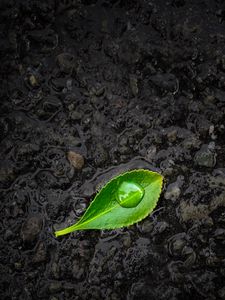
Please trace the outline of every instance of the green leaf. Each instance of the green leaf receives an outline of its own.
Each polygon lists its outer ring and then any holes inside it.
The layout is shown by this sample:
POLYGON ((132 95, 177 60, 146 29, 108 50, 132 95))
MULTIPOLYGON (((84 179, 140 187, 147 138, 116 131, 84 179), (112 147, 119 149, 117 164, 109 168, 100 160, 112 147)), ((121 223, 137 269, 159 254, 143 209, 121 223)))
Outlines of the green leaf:
POLYGON ((159 198, 161 192, 163 180, 163 176, 158 173, 142 169, 134 170, 123 173, 109 181, 100 191, 95 197, 80 220, 75 224, 64 229, 55 232, 56 237, 78 230, 95 229, 113 229, 131 225, 144 219, 147 215, 151 213, 155 207, 159 198))

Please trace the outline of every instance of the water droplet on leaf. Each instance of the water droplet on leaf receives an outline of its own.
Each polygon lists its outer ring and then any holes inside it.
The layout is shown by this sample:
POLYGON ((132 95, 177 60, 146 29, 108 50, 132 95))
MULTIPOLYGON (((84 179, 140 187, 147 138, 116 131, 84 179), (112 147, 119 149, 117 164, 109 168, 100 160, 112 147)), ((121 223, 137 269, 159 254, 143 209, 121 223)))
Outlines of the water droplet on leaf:
POLYGON ((136 207, 139 204, 143 197, 145 192, 143 188, 138 184, 137 183, 129 182, 124 181, 124 182, 121 183, 117 191, 116 198, 117 202, 123 207, 128 208, 136 207))

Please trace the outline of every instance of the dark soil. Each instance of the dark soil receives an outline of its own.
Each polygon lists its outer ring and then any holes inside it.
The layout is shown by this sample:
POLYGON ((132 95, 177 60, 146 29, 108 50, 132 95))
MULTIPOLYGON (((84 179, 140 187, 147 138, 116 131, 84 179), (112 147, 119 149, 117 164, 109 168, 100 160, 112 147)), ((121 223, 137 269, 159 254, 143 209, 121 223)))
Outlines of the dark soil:
POLYGON ((154 0, 150 1, 122 0, 48 0, 42 1, 0 0, 0 53, 1 57, 0 80, 0 141, 0 299, 48 299, 52 300, 69 299, 109 299, 113 300, 160 299, 225 299, 225 3, 221 0, 154 0), (56 239, 53 234, 54 230, 76 222, 95 195, 97 189, 116 174, 133 168, 145 168, 157 170, 165 176, 164 189, 155 212, 137 225, 113 231, 81 231, 56 239))

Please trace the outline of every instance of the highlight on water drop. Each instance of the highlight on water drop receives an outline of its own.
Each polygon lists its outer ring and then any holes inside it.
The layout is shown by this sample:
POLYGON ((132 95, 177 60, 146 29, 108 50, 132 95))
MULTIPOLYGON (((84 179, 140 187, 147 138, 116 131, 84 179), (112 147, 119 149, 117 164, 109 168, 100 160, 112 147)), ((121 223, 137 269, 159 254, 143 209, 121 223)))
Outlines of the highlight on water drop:
POLYGON ((138 183, 124 181, 120 184, 116 193, 116 199, 119 204, 123 207, 128 208, 136 207, 141 201, 143 197, 145 192, 141 185, 137 184, 138 183))

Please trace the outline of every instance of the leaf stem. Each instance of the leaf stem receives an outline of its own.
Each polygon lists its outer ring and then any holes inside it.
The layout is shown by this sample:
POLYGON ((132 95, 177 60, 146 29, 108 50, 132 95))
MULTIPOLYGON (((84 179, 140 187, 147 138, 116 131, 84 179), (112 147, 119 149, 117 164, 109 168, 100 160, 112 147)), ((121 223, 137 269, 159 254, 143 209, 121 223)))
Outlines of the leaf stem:
POLYGON ((56 237, 70 233, 76 230, 77 228, 77 224, 73 224, 75 225, 72 225, 64 229, 57 231, 55 231, 55 235, 56 237))

